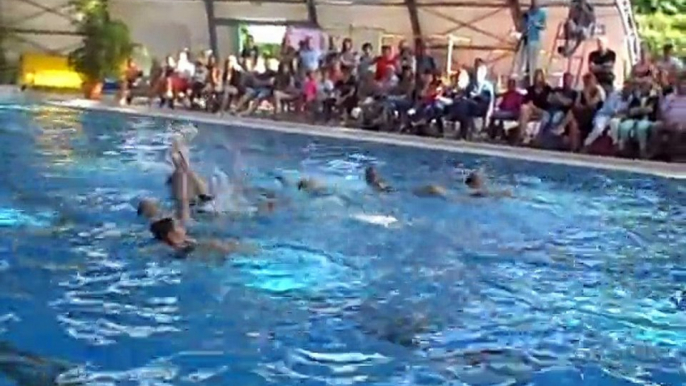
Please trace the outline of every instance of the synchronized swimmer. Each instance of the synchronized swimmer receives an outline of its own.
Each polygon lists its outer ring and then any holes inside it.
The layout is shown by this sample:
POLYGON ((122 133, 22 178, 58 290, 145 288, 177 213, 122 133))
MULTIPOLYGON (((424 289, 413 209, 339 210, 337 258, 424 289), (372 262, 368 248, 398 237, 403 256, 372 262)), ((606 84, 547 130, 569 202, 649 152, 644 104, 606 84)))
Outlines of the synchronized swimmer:
MULTIPOLYGON (((175 213, 165 215, 160 208, 157 200, 147 198, 140 201, 137 212, 149 221, 149 229, 155 239, 167 245, 179 253, 179 257, 185 257, 196 250, 213 251, 226 254, 251 251, 255 249, 245 245, 236 240, 196 239, 188 235, 187 228, 191 221, 191 211, 193 207, 198 213, 207 211, 207 207, 211 207, 221 192, 214 190, 191 168, 188 157, 188 149, 176 138, 170 148, 170 157, 174 170, 167 181, 172 199, 175 203, 175 213)), ((274 177, 286 188, 292 187, 311 196, 323 196, 336 195, 333 189, 312 178, 302 177, 295 181, 290 181, 283 176, 274 177)), ((469 188, 468 197, 509 197, 513 195, 508 191, 494 191, 488 188, 484 178, 480 172, 475 171, 468 174, 463 183, 469 188)), ((397 191, 383 179, 375 168, 371 166, 364 170, 364 179, 367 186, 379 193, 389 193, 397 191)), ((272 213, 279 202, 279 193, 266 189, 254 189, 264 200, 258 208, 258 212, 272 213)), ((427 185, 411 190, 417 196, 430 197, 451 198, 448 189, 439 185, 427 185)), ((286 201, 281 197, 281 203, 286 201)))

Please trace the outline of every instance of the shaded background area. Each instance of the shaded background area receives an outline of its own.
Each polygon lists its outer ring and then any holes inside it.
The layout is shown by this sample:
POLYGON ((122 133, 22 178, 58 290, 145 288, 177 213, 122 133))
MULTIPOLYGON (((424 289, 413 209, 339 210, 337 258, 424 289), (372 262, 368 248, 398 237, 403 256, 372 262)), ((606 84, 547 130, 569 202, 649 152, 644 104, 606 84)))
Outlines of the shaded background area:
MULTIPOLYGON (((432 54, 444 63, 447 56, 448 40, 455 42, 454 64, 471 63, 477 57, 485 58, 496 74, 510 73, 516 42, 510 37, 521 12, 529 5, 527 0, 280 0, 254 1, 232 0, 110 0, 110 9, 113 16, 125 21, 129 26, 135 41, 143 44, 152 56, 161 57, 187 47, 195 51, 214 47, 221 57, 238 52, 238 29, 241 24, 266 24, 312 26, 321 28, 328 34, 341 37, 351 37, 358 49, 365 42, 370 42, 376 47, 385 44, 395 45, 400 40, 421 36, 430 43, 432 54)), ((4 0, 0 5, 1 23, 15 31, 6 43, 8 60, 15 61, 20 53, 39 50, 65 54, 78 43, 80 38, 73 31, 72 20, 67 0, 4 0)), ((622 74, 631 60, 629 47, 631 30, 616 0, 592 0, 595 6, 601 33, 607 37, 611 46, 624 61, 618 61, 616 72, 622 74)), ((548 27, 544 39, 541 65, 551 72, 563 71, 567 64, 566 60, 549 59, 549 54, 557 44, 558 27, 567 15, 569 1, 544 1, 540 3, 547 8, 549 17, 548 27)))

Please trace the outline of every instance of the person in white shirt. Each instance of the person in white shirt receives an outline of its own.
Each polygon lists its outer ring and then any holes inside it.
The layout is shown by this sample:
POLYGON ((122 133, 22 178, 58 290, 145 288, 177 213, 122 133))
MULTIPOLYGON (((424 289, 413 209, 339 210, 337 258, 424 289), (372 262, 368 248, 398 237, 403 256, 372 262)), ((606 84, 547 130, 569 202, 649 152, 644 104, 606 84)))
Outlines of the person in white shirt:
POLYGON ((683 70, 683 63, 678 57, 674 56, 674 46, 671 44, 666 44, 663 48, 663 56, 657 61, 656 65, 659 69, 667 71, 669 73, 675 73, 683 70))
POLYGON ((186 80, 191 80, 195 73, 195 66, 189 59, 189 54, 187 50, 185 50, 179 53, 179 58, 176 64, 176 71, 179 77, 186 80))

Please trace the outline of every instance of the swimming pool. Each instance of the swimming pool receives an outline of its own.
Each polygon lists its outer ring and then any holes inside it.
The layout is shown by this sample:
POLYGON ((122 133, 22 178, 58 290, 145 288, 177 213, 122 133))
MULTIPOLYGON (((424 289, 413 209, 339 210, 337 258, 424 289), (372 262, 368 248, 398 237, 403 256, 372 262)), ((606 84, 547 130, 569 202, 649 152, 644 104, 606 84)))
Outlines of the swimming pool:
MULTIPOLYGON (((502 384, 573 385, 679 384, 685 381, 686 314, 671 299, 684 285, 686 187, 683 182, 641 175, 322 138, 45 106, 44 104, 0 104, 1 250, 0 279, 3 289, 0 313, 3 340, 20 350, 67 362, 61 380, 103 385, 327 385, 491 385, 502 384), (290 199, 269 216, 242 214, 200 220, 195 232, 216 237, 237 237, 261 247, 257 256, 237 256, 229 260, 178 260, 152 243, 145 224, 134 216, 139 197, 166 197, 164 182, 169 172, 164 153, 175 132, 192 138, 192 164, 207 177, 221 170, 237 181, 280 191, 290 199), (495 186, 514 189, 515 199, 468 199, 460 186, 466 170, 484 167, 495 186), (275 184, 274 175, 317 177, 339 192, 335 197, 306 198, 275 184), (360 179, 362 169, 373 164, 400 191, 383 197, 371 194, 360 179), (415 197, 408 192, 415 186, 431 182, 445 184, 460 198, 450 202, 415 197)), ((47 363, 23 372, 55 372, 47 363)))

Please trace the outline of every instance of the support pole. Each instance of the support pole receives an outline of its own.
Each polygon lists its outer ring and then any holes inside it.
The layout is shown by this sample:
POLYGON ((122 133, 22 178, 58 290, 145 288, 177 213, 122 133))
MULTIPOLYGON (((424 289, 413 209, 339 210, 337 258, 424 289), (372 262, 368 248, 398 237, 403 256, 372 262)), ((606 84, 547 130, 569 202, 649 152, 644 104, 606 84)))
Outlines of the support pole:
POLYGON ((416 0, 405 0, 405 4, 408 10, 410 22, 413 34, 415 40, 422 37, 421 27, 418 15, 418 9, 417 5, 416 0))
POLYGON ((316 0, 305 0, 306 2, 307 11, 308 15, 308 19, 312 26, 319 28, 318 17, 316 6, 316 0))
POLYGON ((453 53, 454 47, 454 40, 452 35, 449 35, 448 40, 448 50, 447 55, 446 72, 450 77, 452 70, 453 53))
POLYGON ((213 56, 214 54, 217 58, 218 52, 217 24, 216 22, 214 0, 203 0, 205 6, 208 28, 208 32, 210 48, 213 52, 213 56))

